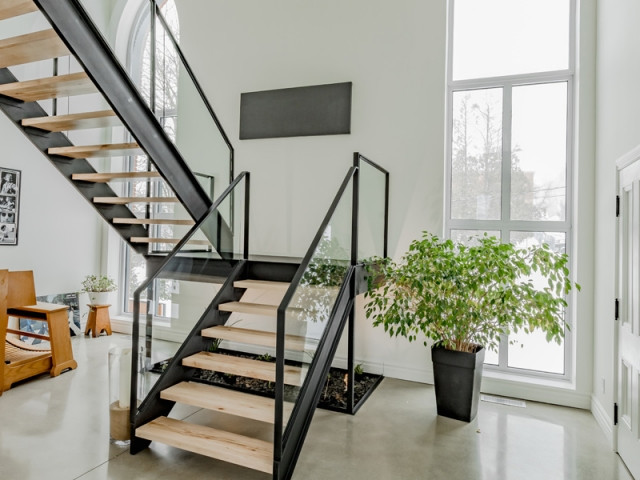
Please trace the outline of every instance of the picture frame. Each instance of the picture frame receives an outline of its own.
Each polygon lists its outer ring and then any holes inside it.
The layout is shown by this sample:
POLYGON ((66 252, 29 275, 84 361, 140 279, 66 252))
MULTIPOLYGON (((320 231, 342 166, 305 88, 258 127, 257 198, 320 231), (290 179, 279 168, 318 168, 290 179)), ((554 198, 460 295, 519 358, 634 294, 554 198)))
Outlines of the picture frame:
POLYGON ((21 171, 0 167, 0 245, 17 245, 18 241, 19 209, 20 195, 21 171))

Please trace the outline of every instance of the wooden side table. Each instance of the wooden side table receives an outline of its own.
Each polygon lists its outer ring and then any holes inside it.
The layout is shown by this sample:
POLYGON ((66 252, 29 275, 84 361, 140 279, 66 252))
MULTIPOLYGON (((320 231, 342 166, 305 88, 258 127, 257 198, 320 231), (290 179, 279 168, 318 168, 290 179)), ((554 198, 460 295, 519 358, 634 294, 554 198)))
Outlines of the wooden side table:
POLYGON ((110 304, 104 305, 94 305, 88 304, 89 309, 87 324, 85 330, 85 335, 89 335, 90 330, 92 333, 92 337, 95 338, 105 331, 107 336, 112 334, 110 322, 109 311, 110 304))

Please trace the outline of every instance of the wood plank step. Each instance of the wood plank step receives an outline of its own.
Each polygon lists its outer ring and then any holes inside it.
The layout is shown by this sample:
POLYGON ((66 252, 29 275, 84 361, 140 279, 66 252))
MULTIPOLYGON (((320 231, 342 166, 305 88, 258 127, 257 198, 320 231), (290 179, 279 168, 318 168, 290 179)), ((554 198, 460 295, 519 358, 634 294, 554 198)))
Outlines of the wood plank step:
POLYGON ((85 72, 81 72, 63 75, 20 82, 9 83, 0 85, 0 95, 4 95, 9 97, 27 102, 94 93, 98 91, 85 72))
POLYGON ((88 112, 63 115, 28 118, 22 120, 22 125, 26 127, 33 127, 52 132, 58 132, 84 129, 113 127, 122 125, 119 119, 113 110, 103 110, 101 111, 88 112))
POLYGON ((266 473, 273 473, 273 447, 271 443, 261 440, 207 427, 165 417, 160 417, 136 429, 136 437, 159 442, 175 447, 220 460, 243 466, 266 473))
MULTIPOLYGON (((202 408, 273 424, 274 422, 275 403, 274 399, 195 382, 182 382, 160 392, 160 398, 202 408)), ((284 402, 284 409, 285 419, 289 416, 294 405, 289 402, 284 402)))
POLYGON ((227 302, 219 305, 218 309, 222 311, 252 314, 260 315, 273 316, 277 316, 277 307, 278 306, 245 302, 227 302))
POLYGON ((4 68, 44 60, 70 55, 69 51, 53 29, 49 29, 0 40, 0 68, 4 68))
POLYGON ((156 219, 130 218, 113 218, 112 223, 117 224, 126 224, 149 225, 182 225, 191 226, 195 224, 194 220, 182 219, 162 219, 154 218, 156 219))
POLYGON ((152 171, 150 172, 125 172, 103 173, 88 173, 72 174, 72 179, 75 180, 99 183, 106 183, 110 181, 117 180, 162 178, 158 172, 152 171))
MULTIPOLYGON (((249 344, 276 348, 276 333, 272 332, 257 330, 224 326, 215 326, 201 330, 201 336, 209 338, 215 338, 249 344)), ((305 351, 305 338, 293 335, 285 335, 285 346, 286 350, 305 351)))
POLYGON ((136 142, 128 142, 130 143, 107 144, 77 146, 59 147, 53 147, 48 149, 48 154, 63 156, 76 159, 87 158, 104 158, 122 156, 144 154, 144 151, 140 148, 136 142))
POLYGON ((0 4, 0 20, 2 20, 15 17, 32 12, 39 10, 32 0, 3 0, 0 4))
POLYGON ((284 294, 290 286, 290 282, 283 282, 271 281, 248 279, 243 280, 239 280, 234 282, 234 287, 239 288, 253 288, 278 292, 284 294))
MULTIPOLYGON (((181 242, 183 238, 170 238, 148 237, 131 237, 130 240, 133 243, 156 243, 173 244, 177 244, 181 242)), ((187 241, 187 244, 196 245, 211 246, 211 243, 207 240, 202 240, 192 239, 187 241)))
POLYGON ((179 201, 177 197, 117 197, 93 197, 93 203, 104 204, 123 205, 131 203, 178 203, 179 201))
MULTIPOLYGON (((275 362, 267 362, 245 358, 208 352, 200 352, 196 354, 185 358, 181 362, 186 366, 226 373, 264 380, 274 382, 276 381, 276 366, 275 362)), ((285 384, 297 386, 301 386, 302 382, 302 368, 285 365, 285 376, 284 380, 285 384)))

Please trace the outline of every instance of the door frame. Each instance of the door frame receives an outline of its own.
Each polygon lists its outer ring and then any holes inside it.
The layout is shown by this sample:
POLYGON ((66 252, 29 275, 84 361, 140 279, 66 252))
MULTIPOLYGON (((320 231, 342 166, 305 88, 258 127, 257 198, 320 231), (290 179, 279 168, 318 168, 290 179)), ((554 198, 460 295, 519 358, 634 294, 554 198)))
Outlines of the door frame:
MULTIPOLYGON (((614 405, 620 405, 619 384, 619 372, 620 368, 619 347, 620 323, 619 319, 614 319, 613 342, 613 393, 614 405)), ((621 156, 616 162, 615 189, 616 198, 620 196, 620 175, 622 170, 640 161, 640 144, 621 156)), ((621 250, 620 246, 621 238, 621 217, 616 215, 615 228, 615 279, 614 286, 616 299, 621 299, 620 264, 620 260, 621 250)), ((612 428, 612 446, 614 451, 618 454, 618 437, 619 429, 615 418, 612 428)))

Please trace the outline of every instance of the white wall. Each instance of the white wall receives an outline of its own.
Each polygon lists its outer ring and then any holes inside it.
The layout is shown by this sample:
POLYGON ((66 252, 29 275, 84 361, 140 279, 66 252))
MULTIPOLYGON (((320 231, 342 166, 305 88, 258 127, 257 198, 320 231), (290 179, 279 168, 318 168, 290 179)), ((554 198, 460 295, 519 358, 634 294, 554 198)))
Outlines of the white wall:
POLYGON ((101 248, 101 220, 93 209, 58 171, 30 142, 5 115, 0 114, 0 144, 3 150, 0 166, 20 170, 22 174, 20 197, 18 246, 0 246, 0 267, 12 270, 34 270, 36 293, 40 295, 79 291, 84 276, 98 271, 101 248))
POLYGON ((595 295, 594 364, 594 401, 606 417, 610 429, 612 424, 614 396, 614 337, 613 304, 615 296, 615 231, 616 160, 640 144, 640 93, 638 86, 640 79, 640 32, 635 21, 640 15, 640 4, 632 0, 614 0, 598 3, 597 86, 597 115, 596 222, 595 295), (600 386, 604 380, 604 392, 600 386))
MULTIPOLYGON (((236 174, 243 170, 251 171, 251 252, 278 255, 303 255, 352 161, 352 152, 359 151, 391 171, 390 255, 399 256, 424 229, 441 234, 444 188, 444 144, 446 1, 401 0, 396 2, 363 0, 313 2, 294 0, 264 1, 178 0, 181 29, 181 42, 190 63, 236 148, 236 174), (241 92, 342 82, 353 81, 352 133, 347 135, 239 141, 239 109, 241 92)), ((429 351, 420 344, 407 345, 406 340, 389 340, 382 330, 372 329, 366 319, 358 318, 358 357, 372 368, 399 377, 428 381, 429 351)))

